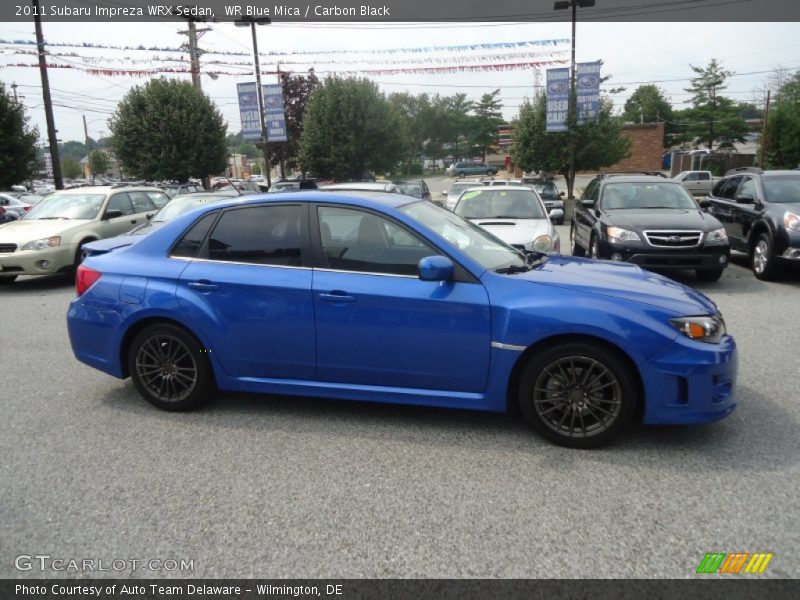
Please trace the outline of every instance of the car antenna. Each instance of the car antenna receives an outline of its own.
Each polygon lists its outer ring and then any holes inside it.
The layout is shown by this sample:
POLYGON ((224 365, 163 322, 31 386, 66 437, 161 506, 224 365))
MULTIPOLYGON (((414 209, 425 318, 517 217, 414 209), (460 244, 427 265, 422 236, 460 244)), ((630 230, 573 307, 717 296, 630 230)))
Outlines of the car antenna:
POLYGON ((225 178, 234 190, 236 190, 239 196, 241 196, 243 195, 241 191, 236 187, 228 177, 225 177, 225 178))

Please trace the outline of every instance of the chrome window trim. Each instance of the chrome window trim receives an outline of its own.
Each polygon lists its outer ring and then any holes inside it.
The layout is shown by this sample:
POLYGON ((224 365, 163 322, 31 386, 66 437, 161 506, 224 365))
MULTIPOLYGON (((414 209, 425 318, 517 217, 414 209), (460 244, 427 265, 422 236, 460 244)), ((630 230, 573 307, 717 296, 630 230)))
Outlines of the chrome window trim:
POLYGON ((339 269, 323 268, 314 268, 314 270, 323 272, 346 273, 350 274, 371 275, 402 278, 419 279, 419 276, 388 273, 384 273, 361 271, 356 271, 339 269))
POLYGON ((179 260, 191 262, 197 262, 217 264, 229 264, 249 266, 259 267, 306 270, 312 270, 312 267, 301 266, 279 265, 254 263, 218 260, 199 258, 174 256, 170 255, 168 258, 175 260, 179 260))

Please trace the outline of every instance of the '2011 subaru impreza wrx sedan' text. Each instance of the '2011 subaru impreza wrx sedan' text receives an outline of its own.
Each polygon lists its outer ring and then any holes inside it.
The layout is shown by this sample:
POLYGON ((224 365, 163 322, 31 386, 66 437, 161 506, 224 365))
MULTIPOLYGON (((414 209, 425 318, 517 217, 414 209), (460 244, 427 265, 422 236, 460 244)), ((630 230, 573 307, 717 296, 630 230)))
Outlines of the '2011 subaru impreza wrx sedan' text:
POLYGON ((191 408, 221 390, 313 396, 503 412, 515 405, 535 430, 556 443, 583 448, 608 442, 637 417, 647 424, 693 424, 722 418, 735 409, 736 348, 714 303, 696 290, 631 265, 518 251, 463 218, 427 202, 398 194, 311 191, 216 203, 181 216, 131 246, 87 259, 79 268, 76 284, 78 296, 69 307, 68 324, 73 351, 79 360, 118 378, 131 377, 137 390, 152 404, 171 411, 191 408))

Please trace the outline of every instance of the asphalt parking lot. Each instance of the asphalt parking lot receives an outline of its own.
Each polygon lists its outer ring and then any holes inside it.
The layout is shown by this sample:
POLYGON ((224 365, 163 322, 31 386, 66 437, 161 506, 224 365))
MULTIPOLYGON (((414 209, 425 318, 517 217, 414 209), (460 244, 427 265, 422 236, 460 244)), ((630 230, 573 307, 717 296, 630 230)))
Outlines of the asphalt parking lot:
POLYGON ((779 283, 759 283, 738 256, 719 282, 699 284, 689 274, 682 280, 703 290, 719 305, 741 349, 737 411, 725 421, 699 427, 635 428, 613 447, 592 451, 569 450, 551 445, 510 416, 293 398, 224 394, 204 410, 184 415, 156 411, 136 394, 130 381, 117 381, 75 361, 69 347, 64 313, 75 292, 68 277, 22 278, 0 292, 2 311, 0 366, 0 577, 76 576, 66 573, 16 570, 15 556, 41 554, 64 559, 192 559, 193 571, 119 573, 132 576, 259 577, 692 577, 706 551, 773 552, 765 577, 800 577, 800 466, 798 373, 800 272, 779 283))

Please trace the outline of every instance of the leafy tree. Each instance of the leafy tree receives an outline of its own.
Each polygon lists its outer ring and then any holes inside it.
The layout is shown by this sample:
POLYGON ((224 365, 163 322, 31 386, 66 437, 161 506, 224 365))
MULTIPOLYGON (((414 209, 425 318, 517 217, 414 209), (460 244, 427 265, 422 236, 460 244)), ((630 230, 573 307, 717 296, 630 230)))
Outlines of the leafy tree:
MULTIPOLYGON (((531 102, 527 102, 521 107, 519 115, 514 123, 514 140, 511 151, 512 161, 526 171, 548 171, 562 174, 565 178, 568 190, 568 196, 572 198, 574 182, 569 180, 570 150, 570 132, 546 132, 546 95, 540 94, 531 102)), ((629 155, 631 141, 622 134, 622 121, 612 116, 613 103, 605 98, 601 100, 598 122, 575 127, 575 170, 594 170, 612 165, 629 155)))
POLYGON ((800 167, 800 71, 787 79, 776 95, 776 101, 774 109, 770 111, 767 130, 765 161, 770 168, 783 168, 788 169, 800 167))
POLYGON ((474 104, 470 101, 466 99, 466 94, 460 93, 447 98, 445 109, 446 126, 449 131, 454 148, 453 156, 456 161, 460 159, 467 149, 466 145, 461 146, 460 141, 468 139, 471 128, 471 118, 469 113, 473 110, 474 104))
POLYGON ((763 118, 763 111, 757 107, 754 103, 750 103, 740 102, 738 105, 738 109, 739 115, 744 119, 759 119, 763 118))
POLYGON ((628 99, 624 106, 622 117, 626 122, 643 123, 651 123, 664 122, 664 148, 672 147, 682 142, 685 135, 682 127, 677 124, 676 113, 667 98, 665 91, 654 84, 640 85, 628 99))
POLYGON ((498 126, 503 124, 504 120, 502 116, 502 104, 499 97, 500 90, 496 88, 493 92, 482 95, 481 99, 473 105, 473 110, 474 116, 472 120, 472 142, 481 149, 481 155, 484 162, 486 158, 487 150, 496 144, 498 137, 498 126))
POLYGON ((726 86, 726 80, 733 74, 724 68, 713 58, 706 68, 690 66, 697 76, 691 80, 691 86, 684 91, 692 93, 692 108, 689 112, 689 125, 686 132, 698 143, 705 144, 707 148, 712 149, 716 143, 718 148, 734 148, 734 142, 744 142, 749 127, 739 113, 738 105, 732 100, 721 95, 726 86))
POLYGON ((74 179, 79 177, 84 173, 81 167, 75 159, 70 157, 66 157, 61 161, 61 165, 62 173, 63 177, 70 179, 74 179))
POLYGON ((38 138, 38 130, 28 128, 28 119, 25 114, 23 106, 15 101, 6 91, 4 84, 0 81, 0 189, 6 189, 30 178, 36 169, 37 153, 35 144, 38 138))
POLYGON ((108 155, 101 150, 97 149, 92 151, 89 155, 89 162, 91 170, 94 175, 104 175, 108 170, 110 163, 108 155))
POLYGON ((281 81, 285 107, 285 114, 288 142, 273 144, 273 148, 277 145, 277 152, 271 152, 271 163, 276 166, 282 159, 286 167, 292 169, 297 167, 304 121, 309 99, 312 93, 319 85, 319 80, 312 67, 306 75, 287 73, 281 73, 281 81))
POLYGON ((184 181, 191 177, 203 178, 210 174, 224 171, 226 163, 226 126, 220 113, 211 101, 188 82, 158 78, 130 90, 120 103, 109 123, 113 138, 112 146, 118 160, 131 175, 148 180, 173 180, 184 181))
POLYGON ((305 171, 309 171, 322 178, 330 177, 339 180, 359 180, 370 171, 384 172, 394 168, 398 162, 407 153, 406 140, 402 133, 402 119, 397 109, 390 104, 374 83, 366 79, 330 77, 311 94, 305 116, 300 148, 299 162, 305 171))

